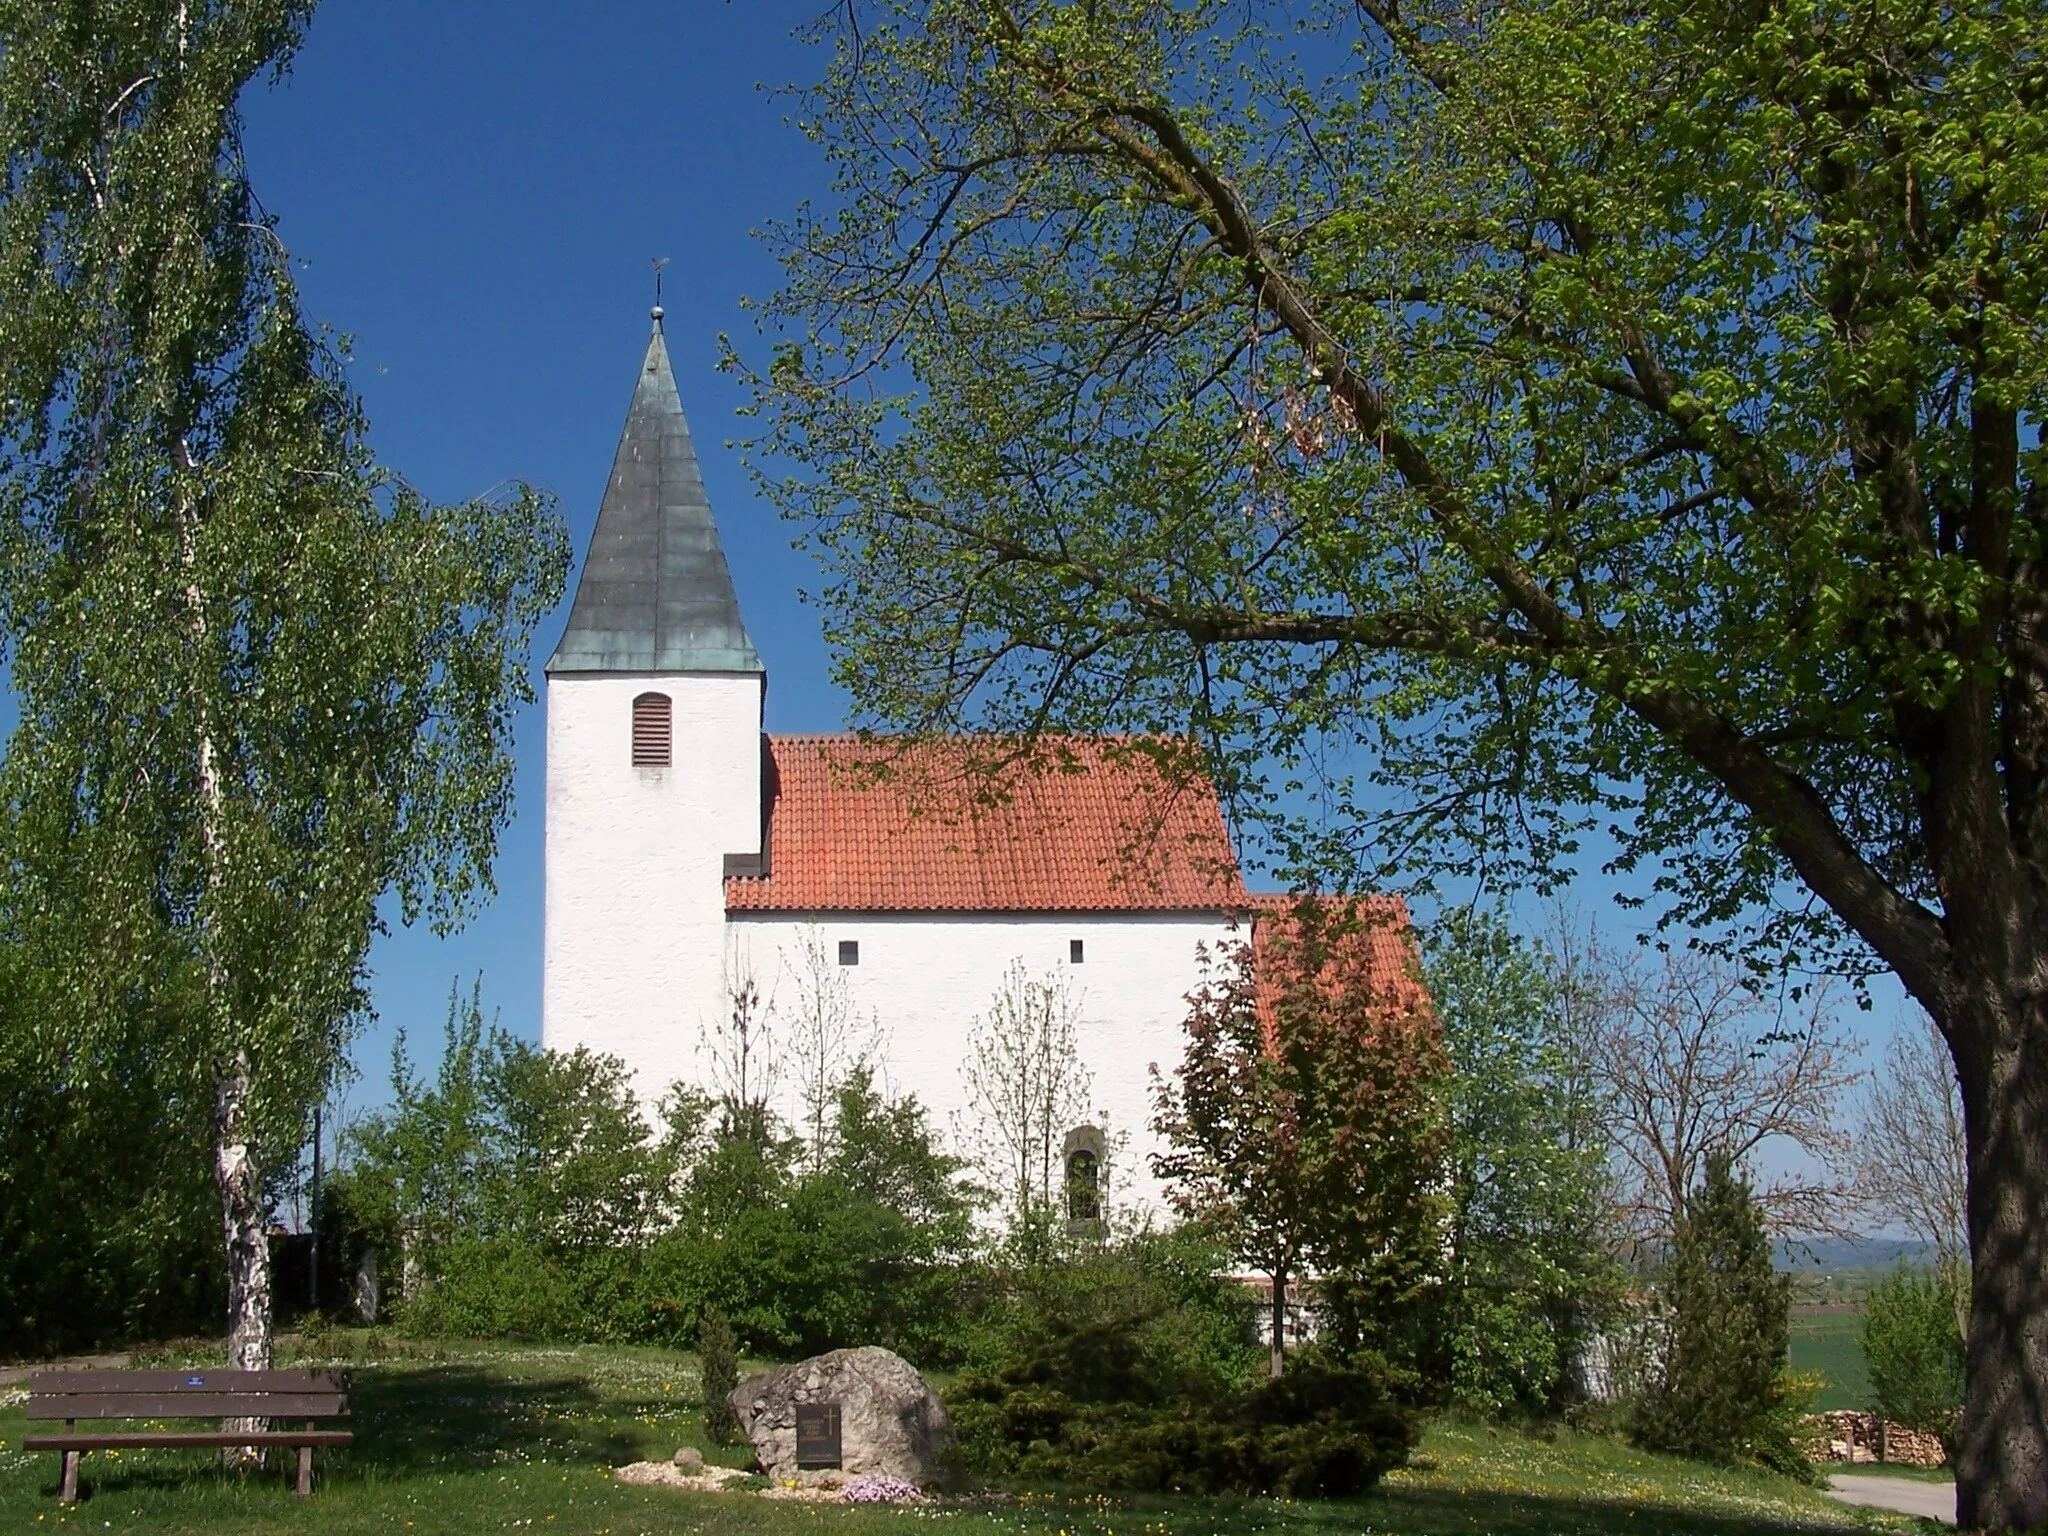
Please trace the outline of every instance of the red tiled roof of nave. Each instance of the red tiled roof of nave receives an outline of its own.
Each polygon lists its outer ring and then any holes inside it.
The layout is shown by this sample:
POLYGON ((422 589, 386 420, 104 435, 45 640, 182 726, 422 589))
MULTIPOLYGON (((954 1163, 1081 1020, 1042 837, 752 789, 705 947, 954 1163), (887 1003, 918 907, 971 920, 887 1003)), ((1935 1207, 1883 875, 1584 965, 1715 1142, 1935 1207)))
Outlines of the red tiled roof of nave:
POLYGON ((1042 744, 1047 767, 1014 767, 990 781, 973 777, 969 762, 983 742, 905 744, 843 736, 768 736, 771 767, 767 874, 727 879, 726 906, 733 911, 1246 911, 1250 905, 1214 788, 1202 779, 1177 783, 1127 739, 1067 738, 1042 744))

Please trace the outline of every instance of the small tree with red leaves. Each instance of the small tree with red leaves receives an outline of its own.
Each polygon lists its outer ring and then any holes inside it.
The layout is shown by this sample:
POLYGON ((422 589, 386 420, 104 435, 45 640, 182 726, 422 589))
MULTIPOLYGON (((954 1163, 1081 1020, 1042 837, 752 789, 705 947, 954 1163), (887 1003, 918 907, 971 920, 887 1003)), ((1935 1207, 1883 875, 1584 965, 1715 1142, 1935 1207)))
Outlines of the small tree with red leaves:
POLYGON ((1203 958, 1204 981, 1191 996, 1184 1059, 1170 1080, 1154 1069, 1154 1128, 1171 1147, 1152 1161, 1179 1212, 1210 1227, 1239 1259, 1272 1281, 1272 1375, 1284 1369, 1284 1324, 1290 1284, 1305 1275, 1344 1276, 1379 1289, 1410 1287, 1427 1272, 1441 1249, 1443 1128, 1439 1093, 1447 1064, 1420 986, 1390 989, 1373 970, 1369 912, 1305 902, 1286 918, 1270 917, 1257 942, 1203 958))

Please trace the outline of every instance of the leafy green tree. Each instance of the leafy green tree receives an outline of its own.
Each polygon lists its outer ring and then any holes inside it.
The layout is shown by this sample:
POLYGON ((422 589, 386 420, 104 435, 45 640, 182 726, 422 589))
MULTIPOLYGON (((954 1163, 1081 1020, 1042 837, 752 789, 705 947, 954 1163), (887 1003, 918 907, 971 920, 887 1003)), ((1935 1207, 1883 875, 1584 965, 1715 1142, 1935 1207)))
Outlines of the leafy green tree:
POLYGON ((854 1344, 881 1343, 917 1359, 939 1364, 957 1353, 960 1271, 976 1246, 971 1215, 982 1197, 963 1177, 964 1163, 939 1150, 925 1111, 914 1099, 890 1100, 877 1089, 867 1068, 857 1068, 838 1089, 824 1157, 806 1156, 793 1141, 762 1147, 747 1137, 724 1136, 687 1172, 683 1218, 660 1242, 655 1264, 672 1276, 671 1288, 697 1296, 726 1315, 743 1340, 761 1350, 809 1353, 854 1344))
POLYGON ((1453 910, 1424 935, 1424 973, 1452 1068, 1446 1086, 1451 1184, 1447 1247, 1450 1255, 1440 1323, 1453 1399, 1479 1411, 1551 1407, 1573 1349, 1601 1319, 1619 1279, 1608 1245, 1609 1179, 1597 1095, 1569 1048, 1563 979, 1541 951, 1517 938, 1497 915, 1453 910))
POLYGON ((280 238, 254 196, 242 157, 237 102, 245 86, 288 65, 310 18, 306 0, 122 0, 87 10, 0 3, 0 603, 21 717, 0 780, 13 902, 69 1013, 88 1031, 117 1035, 138 996, 184 1027, 179 1046, 204 1074, 224 1244, 230 1365, 261 1368, 270 1360, 270 1290, 264 1170, 304 1146, 308 1113, 327 1091, 350 1028, 365 1013, 364 962, 387 895, 402 916, 453 922, 488 881, 496 834, 511 809, 510 713, 532 693, 522 670, 532 625, 559 600, 567 552, 560 524, 535 496, 435 508, 374 466, 338 357, 304 322, 280 238))
POLYGON ((1714 1156, 1694 1191, 1678 1228, 1661 1292, 1670 1319, 1650 1384, 1631 1410, 1635 1438, 1648 1447, 1724 1462, 1749 1461, 1801 1473, 1806 1465, 1789 1433, 1793 1402, 1785 1376, 1789 1332, 1790 1280, 1776 1271, 1763 1218, 1747 1183, 1735 1174, 1726 1156, 1714 1156))
POLYGON ((1861 1338, 1877 1413, 1910 1429, 1939 1436, 1950 1450, 1965 1388, 1962 1340, 1956 1328, 1957 1281, 1944 1269, 1923 1275, 1901 1267, 1875 1284, 1867 1297, 1861 1338))
POLYGON ((854 0, 821 26, 832 60, 802 119, 836 168, 838 209, 781 228, 787 282, 763 310, 776 350, 757 381, 769 488, 821 549, 841 677, 866 722, 914 730, 1099 730, 1183 733, 1286 865, 1365 882, 1394 869, 1540 885, 1561 877, 1598 827, 1687 921, 1752 926, 1756 959, 1891 970, 1939 1024, 1955 1060, 1972 1145, 1970 1389, 1957 1456, 1962 1522, 2028 1528, 2048 1521, 2048 994, 2048 608, 2042 439, 2048 18, 2038 6, 1562 0, 1479 8, 1440 0, 854 0), (1345 779, 1347 750, 1393 793, 1345 779))
MULTIPOLYGON (((621 1061, 579 1048, 569 1054, 539 1050, 486 1022, 479 983, 467 997, 451 992, 442 1059, 432 1084, 417 1079, 407 1063, 403 1034, 394 1046, 392 1107, 357 1124, 350 1133, 340 1194, 356 1217, 385 1247, 401 1250, 417 1287, 434 1285, 457 1267, 486 1270, 514 1251, 560 1271, 566 1288, 589 1267, 643 1243, 666 1214, 676 1174, 673 1137, 663 1141, 643 1114, 621 1061)), ((560 1333, 587 1332, 572 1303, 547 1308, 560 1333)))
POLYGON ((1152 1163, 1177 1208, 1271 1280, 1270 1375, 1283 1375, 1289 1285, 1306 1271, 1389 1295, 1404 1290, 1430 1266, 1440 1243, 1438 1176, 1441 1052, 1413 998, 1382 996, 1371 964, 1374 935, 1359 925, 1386 919, 1304 904, 1290 918, 1267 918, 1280 931, 1215 962, 1191 998, 1183 1057, 1171 1080, 1154 1075, 1155 1129, 1169 1145, 1152 1163))
POLYGON ((180 1020, 155 1016, 148 1003, 137 1000, 116 1039, 82 1029, 55 1008, 28 953, 20 943, 0 939, 0 1355, 33 1357, 199 1331, 218 1315, 220 1284, 215 1265, 217 1206, 208 1153, 205 1081, 181 1050, 180 1020))

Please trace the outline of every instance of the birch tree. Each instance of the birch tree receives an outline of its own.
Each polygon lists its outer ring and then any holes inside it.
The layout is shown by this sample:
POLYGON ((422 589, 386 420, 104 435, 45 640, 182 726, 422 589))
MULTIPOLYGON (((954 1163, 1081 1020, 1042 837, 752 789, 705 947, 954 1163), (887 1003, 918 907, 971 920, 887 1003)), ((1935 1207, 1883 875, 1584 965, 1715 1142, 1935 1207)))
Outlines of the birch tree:
POLYGON ((263 1369, 272 1351, 264 1172, 295 1154, 366 1004, 366 958, 383 913, 451 925, 488 891, 496 837, 511 809, 510 732, 532 627, 560 599, 567 542, 549 507, 533 494, 436 507, 376 466, 338 356, 302 315, 282 240, 249 186, 236 107, 242 90, 289 63, 313 9, 294 0, 123 0, 82 11, 4 0, 0 24, 0 597, 21 719, 4 764, 8 872, 17 911, 65 916, 41 926, 42 951, 85 1029, 116 1029, 128 996, 174 999, 189 1052, 206 1074, 227 1280, 228 1365, 263 1369))

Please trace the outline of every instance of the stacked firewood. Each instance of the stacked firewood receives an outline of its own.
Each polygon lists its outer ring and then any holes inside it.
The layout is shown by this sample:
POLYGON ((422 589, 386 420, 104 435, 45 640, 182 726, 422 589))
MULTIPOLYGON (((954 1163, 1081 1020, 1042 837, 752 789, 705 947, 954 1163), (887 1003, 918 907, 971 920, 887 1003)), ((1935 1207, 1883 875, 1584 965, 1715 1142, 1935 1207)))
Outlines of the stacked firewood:
POLYGON ((1873 1413, 1850 1410, 1836 1410, 1804 1417, 1808 1458, 1818 1462, 1887 1463, 1918 1466, 1941 1465, 1947 1458, 1938 1437, 1890 1423, 1873 1413))

